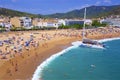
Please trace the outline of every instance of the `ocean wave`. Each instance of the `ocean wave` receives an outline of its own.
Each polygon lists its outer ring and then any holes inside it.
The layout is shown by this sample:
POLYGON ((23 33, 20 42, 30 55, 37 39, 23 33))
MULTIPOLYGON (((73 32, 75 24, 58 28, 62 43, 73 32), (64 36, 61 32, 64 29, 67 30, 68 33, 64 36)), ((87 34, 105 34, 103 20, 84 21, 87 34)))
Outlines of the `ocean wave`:
POLYGON ((98 40, 98 41, 102 43, 105 42, 116 40, 119 40, 120 38, 120 37, 116 37, 118 38, 109 38, 98 40))
POLYGON ((43 68, 48 65, 50 64, 48 63, 50 63, 55 59, 66 52, 74 48, 76 48, 76 46, 70 46, 72 47, 68 47, 68 48, 61 51, 62 52, 58 52, 58 53, 53 55, 44 61, 41 65, 37 67, 36 71, 34 73, 32 80, 37 80, 41 79, 42 75, 43 68))
POLYGON ((74 46, 83 47, 93 48, 104 49, 104 47, 96 45, 93 45, 85 44, 80 41, 75 41, 77 42, 72 42, 73 47, 74 46))
POLYGON ((82 41, 74 41, 76 42, 72 42, 73 47, 74 46, 78 46, 82 44, 82 41))
MULTIPOLYGON (((73 44, 71 45, 76 46, 86 46, 92 48, 97 48, 104 49, 106 48, 95 45, 90 45, 92 46, 82 43, 82 41, 76 41, 71 43, 73 44)), ((120 37, 116 37, 118 38, 108 38, 99 40, 95 40, 93 41, 97 41, 101 43, 111 41, 115 40, 119 40, 120 38, 120 37)))

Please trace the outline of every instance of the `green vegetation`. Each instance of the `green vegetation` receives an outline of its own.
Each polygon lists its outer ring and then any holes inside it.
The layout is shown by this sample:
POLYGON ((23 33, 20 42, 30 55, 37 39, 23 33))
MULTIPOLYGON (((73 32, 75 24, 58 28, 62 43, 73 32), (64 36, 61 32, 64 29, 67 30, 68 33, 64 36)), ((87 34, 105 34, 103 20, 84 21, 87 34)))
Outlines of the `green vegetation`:
POLYGON ((0 26, 0 32, 6 31, 6 29, 4 27, 0 26))
POLYGON ((66 25, 67 26, 63 25, 59 26, 58 29, 71 29, 69 28, 76 29, 82 29, 83 27, 84 26, 79 24, 75 24, 73 25, 68 25, 70 26, 66 25))
POLYGON ((69 26, 62 25, 57 28, 59 29, 67 29, 71 26, 69 26))
POLYGON ((53 27, 41 27, 35 26, 30 29, 28 30, 52 30, 57 28, 53 27))
MULTIPOLYGON (((94 20, 92 24, 93 25, 87 25, 86 23, 85 28, 88 29, 93 28, 104 27, 108 25, 106 23, 102 23, 102 25, 98 20, 94 20)), ((75 29, 82 29, 83 27, 84 26, 79 24, 76 24, 72 25, 67 26, 69 25, 66 26, 64 25, 59 26, 58 30, 59 29, 72 29, 70 28, 75 29)))
POLYGON ((0 28, 3 28, 1 25, 0 28))
POLYGON ((110 12, 109 11, 109 15, 120 15, 120 6, 119 6, 115 8, 110 12))
POLYGON ((0 8, 0 15, 7 16, 12 16, 10 17, 19 16, 17 17, 27 16, 32 18, 35 17, 40 17, 40 14, 39 16, 37 15, 24 12, 22 12, 14 10, 4 8, 0 8))
MULTIPOLYGON (((87 18, 94 18, 103 17, 111 15, 119 15, 120 13, 120 5, 116 5, 112 6, 93 6, 87 7, 87 18)), ((84 8, 79 10, 75 10, 65 13, 58 13, 49 15, 45 15, 45 17, 50 18, 83 18, 84 12, 84 8)))
POLYGON ((102 23, 102 25, 98 20, 94 20, 92 24, 92 26, 96 27, 94 28, 100 27, 104 27, 108 25, 106 23, 102 23))
POLYGON ((9 30, 12 31, 25 31, 26 29, 22 27, 13 27, 9 30))
POLYGON ((57 28, 53 27, 43 27, 43 28, 36 26, 33 27, 29 29, 22 27, 13 27, 9 30, 12 31, 24 31, 37 30, 52 30, 57 28))

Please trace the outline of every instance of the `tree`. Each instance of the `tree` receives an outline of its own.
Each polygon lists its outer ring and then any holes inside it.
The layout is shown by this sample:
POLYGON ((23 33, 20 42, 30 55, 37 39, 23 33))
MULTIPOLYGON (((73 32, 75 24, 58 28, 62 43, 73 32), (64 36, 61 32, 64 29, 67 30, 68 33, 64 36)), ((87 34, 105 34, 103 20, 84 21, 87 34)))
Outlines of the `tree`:
POLYGON ((0 28, 3 28, 1 25, 0 28))
POLYGON ((66 26, 62 24, 62 25, 57 28, 60 29, 67 29, 71 27, 69 26, 67 26, 66 24, 66 26))
POLYGON ((105 23, 103 23, 101 24, 98 20, 94 20, 92 24, 92 26, 97 27, 104 27, 108 24, 105 23))
POLYGON ((72 28, 81 29, 83 28, 83 25, 78 24, 74 24, 73 26, 72 24, 72 28))
POLYGON ((99 21, 98 20, 94 20, 92 24, 92 26, 99 27, 97 26, 101 26, 99 21))

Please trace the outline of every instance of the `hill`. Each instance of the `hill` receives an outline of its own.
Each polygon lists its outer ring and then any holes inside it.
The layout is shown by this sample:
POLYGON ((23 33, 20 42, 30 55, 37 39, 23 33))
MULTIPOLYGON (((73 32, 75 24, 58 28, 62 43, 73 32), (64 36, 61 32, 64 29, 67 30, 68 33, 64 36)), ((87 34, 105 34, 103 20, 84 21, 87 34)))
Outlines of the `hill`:
POLYGON ((24 12, 22 12, 14 10, 4 8, 0 8, 0 15, 7 16, 12 16, 10 17, 15 16, 20 16, 18 17, 25 16, 34 17, 38 17, 38 15, 28 13, 24 12))
POLYGON ((111 15, 120 15, 120 6, 115 8, 108 14, 111 15))
MULTIPOLYGON (((119 12, 120 14, 120 5, 115 5, 113 6, 93 6, 87 7, 87 18, 93 18, 105 16, 112 15, 120 15, 119 12)), ((45 17, 56 18, 83 18, 84 10, 84 8, 80 9, 78 9, 65 13, 57 13, 49 15, 45 15, 45 17)))
MULTIPOLYGON (((73 10, 65 13, 57 13, 48 15, 34 14, 23 12, 18 11, 4 8, 0 8, 0 15, 7 16, 12 16, 10 17, 14 16, 18 16, 21 17, 22 16, 35 17, 50 18, 83 18, 84 10, 84 8, 80 9, 73 10)), ((107 16, 112 15, 120 15, 120 5, 114 5, 112 6, 93 6, 87 7, 87 18, 94 18, 107 16)))

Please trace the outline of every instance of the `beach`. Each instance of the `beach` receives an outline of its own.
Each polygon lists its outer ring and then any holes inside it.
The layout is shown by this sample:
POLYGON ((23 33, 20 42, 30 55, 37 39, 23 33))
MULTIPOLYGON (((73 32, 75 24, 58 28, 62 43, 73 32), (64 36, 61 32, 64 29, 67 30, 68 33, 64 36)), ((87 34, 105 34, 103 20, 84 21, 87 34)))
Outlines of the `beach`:
MULTIPOLYGON (((7 40, 9 36, 10 40, 12 38, 11 42, 14 42, 14 47, 13 49, 13 45, 12 43, 7 44, 7 46, 3 44, 4 45, 0 47, 0 50, 2 50, 2 54, 0 56, 0 80, 13 80, 17 79, 24 80, 29 79, 31 80, 34 73, 37 67, 38 66, 44 61, 52 55, 59 52, 64 49, 70 46, 72 42, 81 40, 82 38, 81 36, 82 30, 72 30, 68 29, 70 30, 58 30, 34 31, 27 31, 3 33, 0 34, 1 38, 0 41, 7 40), (17 46, 17 51, 16 49, 17 46), (22 49, 22 51, 20 50, 22 49), (22 48, 21 47, 22 45, 22 48), (6 53, 7 52, 9 53, 6 53)), ((111 38, 120 37, 120 28, 116 28, 108 27, 107 28, 91 29, 86 30, 86 36, 87 38, 96 39, 98 40, 99 39, 111 38)))

